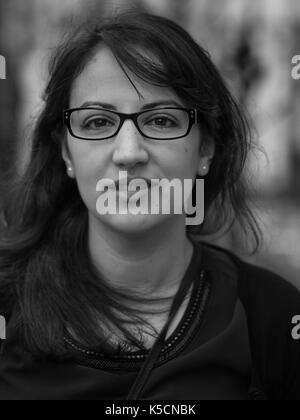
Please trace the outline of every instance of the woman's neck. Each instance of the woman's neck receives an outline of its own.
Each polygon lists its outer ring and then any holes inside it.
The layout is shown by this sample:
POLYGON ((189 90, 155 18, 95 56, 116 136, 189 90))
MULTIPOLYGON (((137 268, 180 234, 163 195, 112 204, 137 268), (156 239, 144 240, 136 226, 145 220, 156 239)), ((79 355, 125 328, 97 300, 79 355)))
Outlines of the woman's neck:
POLYGON ((191 261, 193 253, 193 245, 186 235, 186 228, 184 224, 179 224, 178 220, 168 224, 160 225, 158 229, 153 229, 142 235, 122 235, 103 225, 97 219, 90 216, 89 221, 89 247, 92 260, 104 279, 115 288, 121 288, 129 292, 143 293, 148 297, 171 297, 177 292, 181 281, 191 261))

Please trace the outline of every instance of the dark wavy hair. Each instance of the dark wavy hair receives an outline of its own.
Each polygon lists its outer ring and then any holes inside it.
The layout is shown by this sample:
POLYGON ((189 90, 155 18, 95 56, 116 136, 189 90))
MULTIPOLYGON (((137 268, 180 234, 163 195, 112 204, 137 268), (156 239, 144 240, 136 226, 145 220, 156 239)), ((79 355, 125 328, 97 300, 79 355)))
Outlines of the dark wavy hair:
POLYGON ((205 136, 214 140, 216 149, 210 172, 206 179, 205 211, 210 215, 202 226, 187 226, 187 234, 191 236, 214 232, 231 224, 232 220, 238 221, 245 232, 252 232, 257 245, 259 241, 259 229, 246 200, 247 189, 243 172, 252 141, 248 122, 221 77, 206 51, 197 44, 187 32, 175 23, 165 18, 145 13, 127 12, 111 17, 100 24, 81 26, 66 37, 56 50, 50 62, 50 76, 44 98, 45 104, 34 129, 31 154, 26 170, 14 182, 4 200, 3 209, 4 218, 0 244, 0 308, 2 313, 10 317, 12 330, 21 332, 26 347, 32 354, 61 356, 65 354, 64 334, 66 326, 85 344, 92 346, 101 345, 106 339, 100 321, 108 320, 118 327, 129 343, 143 349, 142 342, 125 327, 117 313, 126 314, 133 324, 142 320, 138 311, 134 311, 124 304, 124 300, 150 301, 143 296, 130 294, 125 290, 114 290, 110 284, 103 279, 91 260, 87 245, 88 213, 79 193, 76 182, 68 177, 61 152, 66 136, 62 115, 63 109, 68 108, 72 84, 103 43, 109 48, 125 71, 129 70, 139 78, 155 85, 173 88, 184 103, 199 110, 201 117, 201 129, 205 136))

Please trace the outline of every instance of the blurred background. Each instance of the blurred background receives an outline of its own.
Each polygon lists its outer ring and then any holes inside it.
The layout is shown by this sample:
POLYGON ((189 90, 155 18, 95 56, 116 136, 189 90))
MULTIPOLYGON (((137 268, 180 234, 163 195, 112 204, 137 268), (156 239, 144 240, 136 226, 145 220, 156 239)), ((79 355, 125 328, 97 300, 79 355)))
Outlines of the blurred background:
POLYGON ((296 81, 291 77, 292 57, 300 54, 300 0, 105 0, 0 0, 0 54, 6 58, 7 80, 0 80, 0 174, 17 161, 18 172, 23 170, 30 148, 30 132, 42 104, 42 94, 47 78, 47 64, 50 54, 63 33, 72 25, 98 15, 102 17, 117 9, 135 7, 171 18, 186 28, 211 54, 213 60, 241 103, 247 106, 257 128, 257 141, 266 154, 255 152, 250 160, 249 169, 257 190, 254 201, 265 237, 264 247, 256 256, 248 257, 237 228, 227 237, 216 240, 251 261, 272 269, 284 276, 300 288, 300 80, 296 81))

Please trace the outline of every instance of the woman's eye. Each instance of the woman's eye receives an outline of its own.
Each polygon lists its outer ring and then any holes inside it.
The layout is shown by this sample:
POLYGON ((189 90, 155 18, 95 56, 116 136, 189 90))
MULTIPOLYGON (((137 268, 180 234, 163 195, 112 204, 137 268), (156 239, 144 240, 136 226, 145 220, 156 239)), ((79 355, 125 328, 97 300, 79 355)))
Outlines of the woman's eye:
POLYGON ((83 127, 89 129, 106 128, 114 126, 114 123, 104 118, 94 118, 87 121, 82 124, 83 127))
POLYGON ((160 116, 153 118, 147 122, 147 125, 149 125, 166 128, 175 127, 178 125, 174 120, 168 117, 160 116))

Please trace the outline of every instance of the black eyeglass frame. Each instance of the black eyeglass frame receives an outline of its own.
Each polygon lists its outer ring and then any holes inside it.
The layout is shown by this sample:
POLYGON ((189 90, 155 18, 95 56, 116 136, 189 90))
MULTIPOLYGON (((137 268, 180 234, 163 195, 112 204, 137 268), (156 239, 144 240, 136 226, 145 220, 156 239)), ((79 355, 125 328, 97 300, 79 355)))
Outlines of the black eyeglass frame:
POLYGON ((67 127, 70 134, 75 138, 88 141, 99 141, 108 139, 116 136, 120 131, 125 121, 129 119, 133 121, 136 127, 139 132, 143 137, 151 139, 160 141, 169 140, 174 140, 183 138, 189 135, 191 131, 192 127, 195 123, 199 123, 199 112, 195 109, 184 108, 174 107, 170 107, 154 108, 153 111, 167 110, 179 110, 184 111, 188 114, 189 118, 189 125, 186 134, 177 137, 167 138, 162 138, 152 137, 144 134, 140 128, 138 124, 138 118, 143 114, 153 110, 146 110, 141 112, 135 113, 121 113, 119 112, 97 107, 85 107, 83 108, 77 108, 65 109, 63 112, 63 118, 64 122, 67 127), (101 110, 108 111, 119 116, 120 120, 119 126, 117 130, 114 134, 107 137, 101 138, 90 138, 82 137, 75 135, 72 129, 71 124, 71 116, 73 112, 82 110, 101 110))

